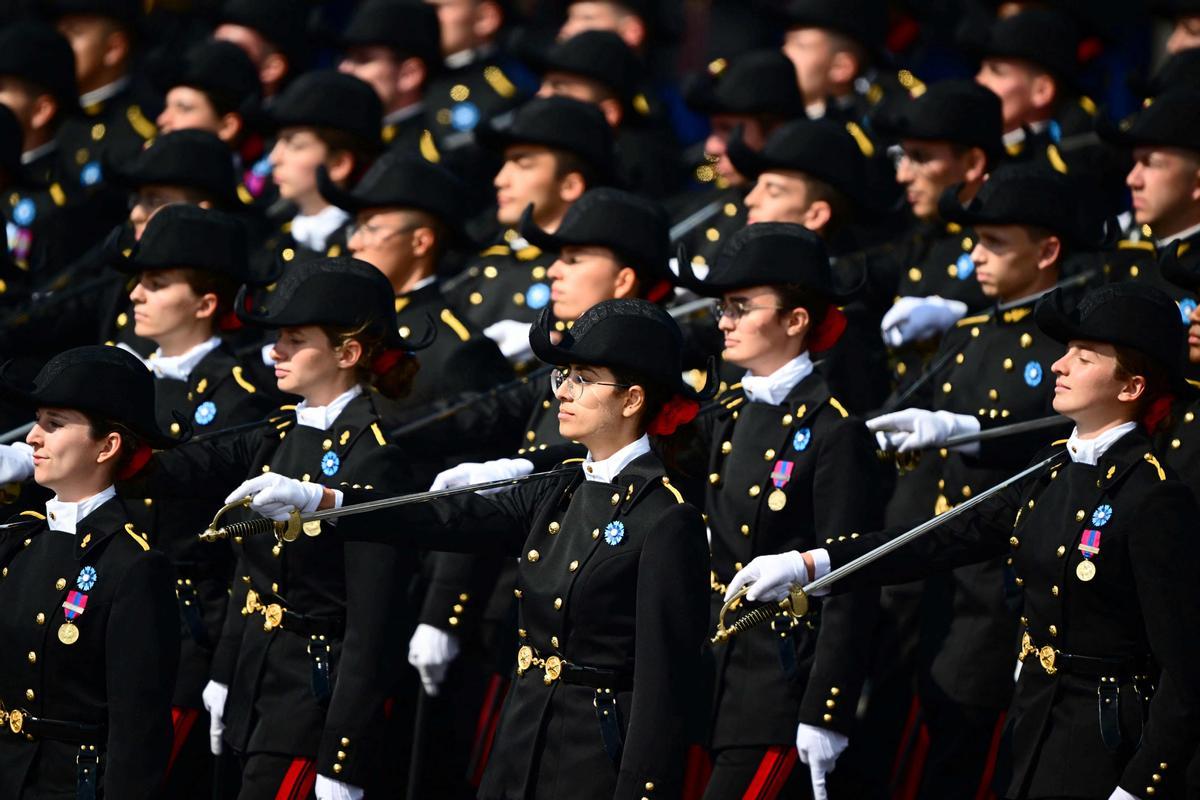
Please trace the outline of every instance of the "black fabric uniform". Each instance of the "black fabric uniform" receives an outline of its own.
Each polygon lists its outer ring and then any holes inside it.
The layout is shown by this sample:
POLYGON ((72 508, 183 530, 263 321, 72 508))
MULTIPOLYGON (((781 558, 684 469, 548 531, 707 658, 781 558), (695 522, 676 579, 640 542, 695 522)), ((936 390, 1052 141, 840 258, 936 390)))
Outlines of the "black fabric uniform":
MULTIPOLYGON (((415 568, 413 554, 378 545, 342 542, 326 533, 279 545, 268 535, 233 542, 237 563, 229 609, 213 661, 211 678, 230 687, 224 715, 226 741, 247 760, 242 797, 273 796, 284 776, 254 769, 255 755, 283 755, 315 762, 316 772, 370 790, 388 765, 391 725, 384 705, 413 674, 404 667, 403 648, 412 627, 403 599, 415 568), (268 626, 268 615, 257 608, 274 604, 286 609, 281 624, 268 626)), ((375 400, 367 391, 350 402, 327 432, 285 421, 265 432, 252 432, 184 447, 156 457, 143 488, 155 497, 197 492, 197 483, 220 495, 246 477, 270 471, 336 486, 365 485, 407 489, 405 459, 382 436, 375 400)))
MULTIPOLYGON (((545 797, 599 798, 678 797, 683 777, 686 714, 702 698, 696 679, 707 619, 705 573, 707 558, 701 515, 674 492, 657 457, 647 453, 626 466, 614 484, 586 481, 581 470, 486 498, 464 495, 378 515, 344 518, 338 525, 339 536, 521 557, 518 570, 520 665, 508 694, 479 796, 487 800, 521 800, 545 797), (614 718, 620 754, 607 754, 600 719, 614 718), (565 661, 561 676, 540 662, 552 659, 565 661), (383 531, 402 531, 401 537, 384 536, 383 531)), ((346 505, 371 498, 371 492, 346 491, 346 505)))
MULTIPOLYGON (((709 475, 705 506, 711 537, 711 624, 722 606, 726 582, 755 556, 814 546, 827 537, 851 537, 869 530, 883 518, 881 504, 854 489, 879 470, 874 444, 861 420, 849 416, 820 376, 813 374, 799 382, 780 405, 750 402, 739 391, 722 401, 726 409, 709 422, 709 475), (780 511, 771 511, 767 500, 775 489, 771 476, 780 460, 792 461, 792 473, 783 490, 788 502, 780 511)), ((768 625, 738 637, 715 649, 716 681, 711 744, 719 759, 706 798, 738 796, 747 789, 743 774, 724 776, 719 762, 721 751, 794 744, 798 722, 849 734, 866 671, 870 642, 862 633, 873 626, 879 592, 868 590, 825 603, 817 631, 783 622, 777 631, 768 625)))
POLYGON ((93 784, 105 800, 156 798, 167 767, 171 745, 171 696, 179 654, 178 623, 172 591, 172 571, 168 558, 150 548, 143 534, 136 531, 121 498, 112 498, 77 523, 76 535, 50 530, 42 515, 30 511, 0 531, 0 627, 5 645, 0 651, 0 696, 8 720, 0 740, 0 794, 7 798, 75 799, 79 768, 91 768, 93 784), (65 646, 57 634, 65 619, 63 604, 77 590, 87 595, 84 611, 73 621, 79 640, 65 646), (64 722, 68 738, 47 730, 43 735, 27 716, 64 722), (16 709, 26 714, 24 728, 11 716, 16 709), (95 780, 95 757, 100 758, 99 781, 95 780), (30 733, 32 738, 12 734, 15 729, 30 733))
POLYGON ((515 108, 537 91, 537 81, 526 68, 502 53, 494 51, 486 54, 479 54, 466 65, 440 72, 427 85, 425 95, 426 114, 424 127, 430 129, 439 150, 453 151, 474 144, 474 131, 481 124, 515 108))
MULTIPOLYGON (((1061 445, 1044 449, 1035 460, 1059 453, 1059 462, 993 497, 971 513, 951 521, 839 582, 838 589, 907 581, 1007 555, 1023 587, 1022 637, 1034 650, 1016 648, 1023 662, 1008 720, 1012 770, 1003 795, 1010 798, 1104 798, 1118 785, 1140 796, 1182 797, 1185 766, 1195 749, 1200 728, 1200 696, 1196 684, 1200 661, 1194 629, 1200 608, 1194 580, 1199 567, 1190 532, 1199 511, 1191 491, 1161 467, 1140 427, 1117 440, 1094 467, 1069 462, 1061 445), (1088 582, 1077 577, 1076 566, 1084 557, 1077 548, 1085 528, 1101 531, 1100 552, 1092 558, 1097 574, 1088 582), (1101 729, 1117 730, 1112 711, 1119 710, 1119 739, 1106 746, 1101 729)), ((880 544, 900 531, 889 531, 827 546, 833 569, 880 544)))
POLYGON ((509 230, 493 244, 483 250, 470 261, 464 272, 448 281, 443 290, 452 307, 468 322, 483 330, 501 319, 532 323, 539 310, 550 303, 550 282, 546 276, 547 270, 557 257, 556 253, 545 252, 521 239, 514 230, 509 230))
POLYGON ((744 199, 749 187, 728 187, 689 196, 685 202, 672 209, 672 225, 679 225, 694 214, 706 209, 711 209, 698 224, 673 240, 672 244, 682 244, 690 256, 693 265, 708 265, 715 262, 716 256, 728 238, 746 225, 746 212, 744 199))

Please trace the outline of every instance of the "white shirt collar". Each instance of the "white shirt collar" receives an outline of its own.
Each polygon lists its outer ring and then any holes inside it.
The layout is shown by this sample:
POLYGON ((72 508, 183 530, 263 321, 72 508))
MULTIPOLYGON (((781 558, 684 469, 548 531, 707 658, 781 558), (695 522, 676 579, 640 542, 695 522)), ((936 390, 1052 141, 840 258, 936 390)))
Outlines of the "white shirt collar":
POLYGON ((470 48, 462 50, 444 57, 444 64, 447 68, 452 70, 459 69, 468 65, 479 59, 489 56, 496 49, 494 44, 487 44, 476 48, 470 48))
POLYGON ((297 243, 312 250, 320 252, 325 250, 328 238, 350 218, 347 212, 335 206, 328 206, 316 214, 312 215, 298 215, 293 218, 291 225, 291 234, 297 243))
POLYGON ((618 475, 633 461, 639 457, 651 451, 648 435, 643 435, 641 438, 623 447, 607 459, 594 461, 590 452, 586 456, 584 464, 584 475, 586 480, 608 483, 614 483, 618 475))
POLYGON ((411 287, 405 294, 407 295, 417 291, 427 286, 436 281, 438 275, 434 274, 431 274, 420 280, 411 287))
POLYGON ((1200 232, 1200 223, 1190 227, 1169 236, 1160 239, 1156 239, 1156 246, 1160 248, 1176 241, 1186 239, 1200 232))
POLYGON ((46 502, 46 519, 48 526, 51 530, 75 534, 78 522, 116 495, 115 488, 111 485, 102 491, 78 502, 68 502, 60 501, 57 496, 46 502))
POLYGON ((310 407, 305 399, 296 405, 297 424, 322 430, 328 430, 348 404, 362 393, 362 385, 356 385, 336 398, 328 406, 310 407))
POLYGON ((747 372, 741 381, 743 390, 749 402, 760 402, 775 405, 781 404, 791 390, 813 371, 813 363, 808 353, 804 352, 779 368, 769 376, 754 376, 747 372))
POLYGON ((53 139, 29 150, 21 152, 20 161, 22 165, 27 165, 35 161, 45 155, 54 151, 58 147, 58 142, 53 139))
POLYGON ((425 107, 423 102, 416 102, 395 110, 384 116, 383 121, 384 125, 394 125, 416 116, 422 113, 425 107))
POLYGON ((195 368, 207 355, 220 346, 221 338, 214 336, 208 340, 193 347, 183 354, 176 356, 163 356, 161 348, 157 348, 149 358, 143 361, 156 377, 183 381, 187 381, 191 373, 195 368))
POLYGON ((1137 427, 1137 423, 1132 421, 1110 429, 1091 439, 1079 439, 1078 434, 1078 428, 1074 429, 1067 442, 1067 450, 1072 462, 1095 466, 1103 455, 1117 440, 1137 427))
POLYGON ((129 85, 131 78, 126 76, 89 92, 85 93, 79 97, 80 105, 85 108, 105 101, 116 95, 122 91, 129 85))

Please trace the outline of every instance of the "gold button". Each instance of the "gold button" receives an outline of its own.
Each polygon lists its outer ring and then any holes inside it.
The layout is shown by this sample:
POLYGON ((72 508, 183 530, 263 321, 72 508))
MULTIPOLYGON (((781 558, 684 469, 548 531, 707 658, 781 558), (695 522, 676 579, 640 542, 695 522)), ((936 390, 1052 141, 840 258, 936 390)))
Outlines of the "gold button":
POLYGON ((1065 554, 1066 550, 1065 546, 1060 545, 1056 551, 1056 557, 1062 558, 1065 554))
POLYGON ((610 501, 611 505, 615 506, 619 503, 620 499, 619 493, 615 493, 611 496, 610 501))
POLYGON ((717 242, 720 238, 720 232, 715 228, 711 227, 706 230, 705 234, 707 239, 711 242, 717 242))
POLYGON ((599 538, 600 532, 599 528, 597 528, 592 531, 591 536, 592 539, 595 540, 599 538))
POLYGON ((650 792, 654 791, 655 786, 653 782, 646 782, 644 787, 646 792, 650 792))
POLYGON ((322 443, 322 450, 326 451, 330 450, 333 444, 332 440, 328 439, 324 439, 322 443))
POLYGON ((519 589, 514 589, 514 597, 518 599, 522 598, 523 594, 522 590, 518 588, 519 589))
POLYGON ((1193 422, 1195 418, 1195 414, 1191 411, 1187 411, 1184 416, 1184 422, 1189 423, 1193 422))
POLYGON ((1082 509, 1078 509, 1075 515, 1075 521, 1083 521, 1086 515, 1085 511, 1082 509))
POLYGON ((1165 762, 1160 762, 1159 766, 1160 770, 1164 770, 1168 769, 1168 764, 1165 762))
POLYGON ((461 614, 464 610, 464 607, 460 604, 456 604, 452 607, 452 611, 457 614, 461 614))
POLYGON ((556 649, 559 647, 559 640, 557 636, 552 636, 550 642, 551 640, 551 646, 556 649))
POLYGON ((281 254, 282 257, 285 262, 289 262, 293 260, 296 254, 294 249, 289 247, 284 249, 281 254))
POLYGON ((481 293, 477 292, 472 292, 468 298, 470 305, 480 305, 483 301, 483 297, 481 293))
POLYGON ((840 695, 840 688, 836 686, 830 687, 830 694, 835 697, 840 695))
POLYGON ((172 422, 169 427, 170 427, 170 432, 174 435, 178 435, 181 430, 181 425, 177 422, 172 422))
POLYGON ((346 759, 346 755, 345 751, 338 750, 336 756, 339 761, 343 761, 346 759))
POLYGON ((764 460, 769 461, 775 457, 776 453, 775 449, 767 449, 763 455, 764 460))
POLYGON ((31 664, 36 664, 37 660, 37 655, 35 651, 29 651, 27 656, 28 660, 31 664))
POLYGON ((33 701, 35 698, 35 693, 33 689, 26 689, 25 695, 28 701, 33 701))
POLYGON ((908 278, 911 282, 916 283, 920 281, 922 277, 922 272, 918 267, 913 267, 908 270, 908 278))
POLYGON ((459 624, 459 618, 454 616, 448 618, 448 622, 450 626, 455 627, 459 624))
POLYGON ((55 583, 55 589, 60 590, 64 589, 66 585, 66 578, 59 578, 55 583))
POLYGON ((339 763, 333 765, 333 772, 340 774, 343 770, 343 765, 339 763))
POLYGON ((104 123, 95 123, 91 129, 91 136, 94 141, 100 141, 106 136, 106 127, 104 123))
POLYGON ((1014 368, 1014 361, 1010 358, 1005 358, 1002 363, 1004 370, 1011 372, 1014 368))
POLYGON ((836 707, 836 700, 830 699, 825 702, 826 707, 832 709, 836 707))
POLYGON ((833 718, 831 714, 827 713, 822 716, 823 721, 827 722, 831 722, 833 718))
POLYGON ((757 485, 749 487, 748 492, 750 497, 757 497, 760 493, 762 488, 757 485))
POLYGON ((1057 597, 1060 593, 1060 588, 1056 585, 1051 586, 1051 595, 1057 597))
POLYGON ((340 741, 341 746, 344 747, 348 746, 350 743, 350 739, 345 737, 343 737, 340 741))
POLYGON ((556 521, 551 521, 548 526, 548 533, 551 535, 557 534, 560 529, 560 524, 556 521))
POLYGON ((722 454, 729 454, 732 449, 732 445, 730 441, 726 441, 721 444, 721 450, 722 454))
POLYGON ((750 532, 750 526, 747 524, 742 524, 740 527, 740 531, 743 536, 749 536, 750 532))
POLYGON ((483 273, 486 279, 493 279, 497 277, 498 271, 496 267, 492 265, 489 265, 484 267, 483 273))
POLYGON ((782 427, 790 427, 794 420, 794 417, 790 414, 785 414, 781 420, 782 427))
POLYGON ((579 565, 579 561, 574 560, 568 565, 569 572, 574 572, 578 569, 579 565))
POLYGON ((1172 449, 1178 449, 1181 445, 1181 440, 1177 438, 1171 439, 1170 445, 1172 449))
POLYGON ((1018 537, 1012 536, 1009 541, 1011 546, 1015 549, 1019 547, 1020 541, 1018 537))
POLYGON ((1052 624, 1048 626, 1048 631, 1051 636, 1057 636, 1058 630, 1056 626, 1052 624))
POLYGON ((998 392, 994 387, 988 391, 989 400, 990 399, 994 401, 998 399, 998 392))
POLYGON ((118 328, 123 328, 127 326, 128 322, 128 316, 126 312, 121 312, 116 319, 116 324, 118 328))
POLYGON ((1021 587, 1025 586, 1024 585, 1024 579, 1023 579, 1019 577, 1015 577, 1014 579, 1016 586, 1021 587))
POLYGON ((541 280, 546 277, 547 272, 546 268, 542 266, 536 266, 531 271, 531 275, 534 280, 541 280))
POLYGON ((1020 622, 1022 626, 1028 626, 1029 622, 1027 617, 1025 616, 1021 616, 1020 618, 1020 622))
POLYGON ((35 617, 35 621, 37 625, 44 625, 46 617, 44 613, 38 612, 35 617))
POLYGON ((469 601, 469 594, 465 593, 460 593, 459 598, 458 598, 460 602, 465 602, 469 601))
POLYGON ((720 480, 720 475, 717 473, 711 473, 708 478, 710 485, 717 485, 720 480))
POLYGON ((540 556, 539 552, 535 549, 528 552, 527 556, 527 560, 531 563, 535 563, 539 560, 540 556))
POLYGON ((555 610, 561 610, 563 603, 563 601, 561 597, 556 597, 553 603, 555 610))
POLYGON ((951 382, 945 382, 942 386, 942 391, 947 394, 951 393, 953 388, 951 382))
POLYGON ((1026 349, 1032 346, 1033 341, 1033 337, 1028 333, 1023 333, 1020 338, 1020 346, 1026 349))
POLYGON ((1147 795, 1153 795, 1157 792, 1154 786, 1147 786, 1145 790, 1147 795))

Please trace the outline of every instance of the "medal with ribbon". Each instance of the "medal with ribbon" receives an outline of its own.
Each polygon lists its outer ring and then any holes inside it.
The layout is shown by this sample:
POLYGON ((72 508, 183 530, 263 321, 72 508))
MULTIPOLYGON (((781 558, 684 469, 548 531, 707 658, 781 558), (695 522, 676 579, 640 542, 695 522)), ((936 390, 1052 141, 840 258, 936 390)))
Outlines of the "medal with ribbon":
POLYGON ((781 460, 776 462, 771 474, 771 478, 775 487, 768 497, 767 505, 770 510, 776 512, 780 511, 786 506, 787 496, 783 490, 791 478, 795 462, 781 460))
POLYGON ((79 591, 71 590, 62 605, 66 621, 58 628, 58 639, 65 645, 72 645, 78 640, 79 632, 74 624, 74 620, 85 612, 88 595, 79 591))
POLYGON ((1090 582, 1096 576, 1096 565, 1091 559, 1100 553, 1101 532, 1096 529, 1086 529, 1082 532, 1078 548, 1084 560, 1078 563, 1076 569, 1076 576, 1083 582, 1090 582))

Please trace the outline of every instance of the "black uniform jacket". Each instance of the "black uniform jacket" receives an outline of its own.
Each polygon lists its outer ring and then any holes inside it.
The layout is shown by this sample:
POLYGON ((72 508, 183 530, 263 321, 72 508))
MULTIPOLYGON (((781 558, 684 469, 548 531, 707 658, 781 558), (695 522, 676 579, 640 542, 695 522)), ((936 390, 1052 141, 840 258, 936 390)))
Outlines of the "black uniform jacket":
MULTIPOLYGON (((1196 584, 1200 561, 1193 543, 1198 509, 1192 492, 1159 464, 1141 428, 1119 438, 1094 466, 1069 462, 1061 441, 1037 454, 1035 461, 1059 453, 1058 462, 841 581, 838 592, 858 586, 902 582, 1008 554, 1023 589, 1022 637, 1033 650, 1019 646, 1009 657, 1026 652, 1009 715, 1012 771, 1006 797, 1107 797, 1116 784, 1141 797, 1182 797, 1185 767, 1200 739, 1200 597, 1196 584), (1077 571, 1085 556, 1078 546, 1090 543, 1091 532, 1099 531, 1099 551, 1090 557, 1095 573, 1077 571), (1119 743, 1107 747, 1101 730, 1115 728, 1113 708, 1119 709, 1119 743), (1111 660, 1098 667, 1072 656, 1111 660)), ((834 569, 889 539, 899 531, 888 531, 826 546, 834 569)))
POLYGON ((482 329, 502 320, 533 322, 540 310, 550 302, 550 281, 545 274, 558 255, 543 251, 519 238, 514 230, 509 230, 500 239, 471 259, 463 272, 447 281, 443 288, 446 297, 456 312, 472 324, 482 329))
MULTIPOLYGON (((171 699, 179 650, 178 627, 171 566, 166 557, 150 548, 144 535, 134 529, 122 500, 114 497, 78 522, 76 535, 49 529, 41 514, 29 511, 0 529, 0 684, 0 702, 8 713, 17 710, 34 717, 98 727, 99 733, 83 746, 95 745, 101 760, 100 787, 106 800, 156 797, 166 771, 172 742, 171 699), (85 610, 72 621, 78 640, 67 646, 59 637, 68 599, 85 610), (87 595, 82 601, 71 592, 87 595)), ((0 797, 75 798, 79 743, 13 734, 11 718, 0 736, 0 797)))
MULTIPOLYGON (((613 484, 585 480, 582 470, 524 485, 488 498, 465 495, 375 514, 343 518, 336 527, 340 537, 518 557, 519 642, 531 662, 512 679, 479 796, 488 800, 565 797, 583 799, 677 797, 681 791, 688 710, 705 701, 696 681, 707 621, 706 550, 701 515, 677 495, 655 455, 646 453, 628 465, 613 484), (613 696, 624 745, 616 762, 606 753, 597 714, 613 696), (579 682, 567 667, 559 680, 539 662, 552 659, 604 671, 589 686, 579 682)), ((347 490, 345 504, 371 499, 375 493, 347 490)))
MULTIPOLYGON (((711 606, 713 624, 722 605, 726 583, 756 556, 812 547, 829 538, 856 536, 878 526, 882 518, 881 498, 866 489, 880 469, 871 437, 860 419, 849 416, 820 376, 813 373, 797 384, 780 405, 747 401, 736 385, 719 416, 707 417, 710 460, 705 509, 711 534, 711 606), (780 480, 786 504, 776 511, 771 498, 780 480)), ((857 698, 868 668, 869 632, 877 612, 878 591, 866 590, 825 602, 818 629, 764 626, 739 636, 714 651, 718 663, 712 744, 716 748, 792 744, 798 721, 847 733, 853 721, 857 698)))
MULTIPOLYGON (((196 535, 206 527, 215 511, 212 499, 201 497, 149 499, 129 504, 132 515, 154 548, 167 554, 175 566, 181 643, 180 670, 175 689, 174 705, 201 709, 201 693, 209 678, 211 659, 224 621, 234 565, 233 552, 228 542, 204 543, 196 535)), ((180 415, 197 436, 264 419, 270 411, 270 400, 245 379, 241 366, 226 344, 205 355, 185 381, 162 378, 156 380, 156 398, 159 427, 179 436, 184 429, 176 417, 180 415)))
MULTIPOLYGON (((237 563, 229 609, 213 660, 212 679, 230 686, 225 715, 225 738, 238 752, 287 754, 317 758, 317 771, 359 787, 368 784, 385 759, 384 706, 404 670, 403 647, 412 628, 403 600, 414 571, 413 555, 372 543, 347 543, 329 535, 310 535, 279 545, 273 536, 256 536, 233 542, 237 563), (283 614, 282 625, 271 625, 270 605, 278 605, 283 614), (324 659, 328 672, 314 661, 324 659)), ((384 440, 374 399, 366 392, 348 403, 329 430, 296 425, 293 418, 268 429, 183 446, 157 456, 145 487, 155 497, 192 490, 199 484, 213 486, 222 496, 247 477, 270 471, 331 486, 368 485, 411 492, 402 454, 384 440)))

